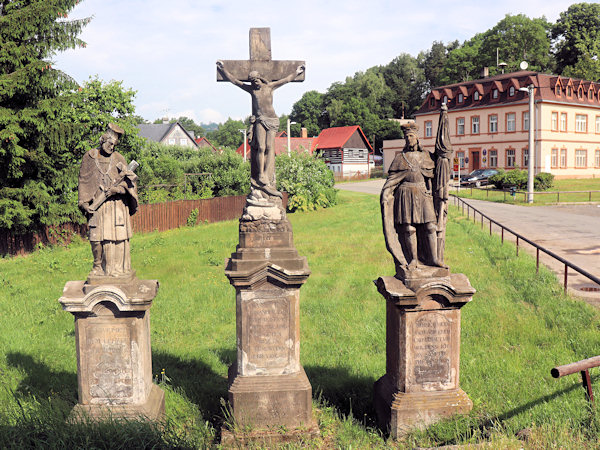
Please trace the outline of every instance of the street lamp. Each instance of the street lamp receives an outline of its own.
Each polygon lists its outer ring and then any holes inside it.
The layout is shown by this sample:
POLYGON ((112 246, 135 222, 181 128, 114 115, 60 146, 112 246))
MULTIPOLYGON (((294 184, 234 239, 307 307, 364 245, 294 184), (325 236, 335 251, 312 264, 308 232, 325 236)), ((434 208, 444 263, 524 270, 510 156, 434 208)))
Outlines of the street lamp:
POLYGON ((244 153, 244 161, 248 160, 247 159, 247 129, 238 129, 239 132, 243 133, 244 153))
POLYGON ((519 91, 528 92, 529 98, 529 127, 528 158, 528 163, 527 202, 529 203, 533 203, 534 197, 534 164, 535 158, 534 135, 534 126, 535 122, 534 117, 534 92, 535 86, 531 83, 529 86, 520 88, 519 91))
POLYGON ((290 156, 291 152, 291 148, 290 129, 290 125, 292 124, 296 124, 296 122, 292 121, 291 122, 289 118, 287 120, 287 142, 288 152, 288 156, 290 156))

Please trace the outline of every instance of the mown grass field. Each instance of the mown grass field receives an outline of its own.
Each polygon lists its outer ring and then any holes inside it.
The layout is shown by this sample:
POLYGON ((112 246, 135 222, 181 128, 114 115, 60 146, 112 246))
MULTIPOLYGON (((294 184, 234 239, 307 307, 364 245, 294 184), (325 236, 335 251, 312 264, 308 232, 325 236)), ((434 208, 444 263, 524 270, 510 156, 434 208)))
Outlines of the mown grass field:
MULTIPOLYGON (((600 177, 593 179, 568 179, 554 180, 553 187, 546 191, 539 191, 534 192, 534 205, 538 205, 571 202, 600 202, 600 177), (582 192, 566 193, 570 191, 586 191, 582 192), (590 193, 589 191, 599 191, 590 193)), ((526 204, 527 195, 519 191, 514 197, 507 193, 485 188, 479 189, 468 187, 461 187, 459 191, 453 187, 451 192, 461 197, 498 202, 502 202, 520 204, 526 204)))
MULTIPOLYGON (((372 399, 372 384, 385 373, 385 304, 372 283, 378 276, 393 275, 393 264, 384 246, 377 195, 339 192, 340 204, 334 208, 290 215, 299 254, 307 256, 312 273, 301 292, 301 360, 313 388, 314 407, 322 436, 297 446, 317 448, 407 448, 484 442, 495 448, 599 447, 600 427, 597 410, 587 405, 578 374, 555 380, 549 375, 552 367, 597 355, 600 348, 600 314, 587 304, 565 297, 553 274, 544 269, 536 277, 534 261, 527 255, 516 256, 513 248, 488 235, 452 209, 447 234, 446 260, 454 273, 465 273, 477 291, 473 301, 462 309, 461 386, 475 403, 471 415, 448 420, 394 443, 376 428, 372 399), (529 441, 519 441, 514 435, 526 428, 529 441)), ((77 399, 76 361, 72 314, 63 312, 58 301, 66 281, 85 278, 92 262, 88 243, 78 241, 67 248, 44 249, 26 257, 0 259, 0 448, 203 448, 217 445, 224 414, 222 401, 227 395, 227 369, 235 357, 235 292, 224 275, 224 261, 237 245, 237 221, 134 236, 132 243, 132 263, 140 278, 159 279, 161 286, 151 311, 153 370, 166 393, 166 421, 160 428, 136 422, 74 425, 64 421, 77 399)), ((592 368, 593 388, 598 389, 597 375, 592 368)))

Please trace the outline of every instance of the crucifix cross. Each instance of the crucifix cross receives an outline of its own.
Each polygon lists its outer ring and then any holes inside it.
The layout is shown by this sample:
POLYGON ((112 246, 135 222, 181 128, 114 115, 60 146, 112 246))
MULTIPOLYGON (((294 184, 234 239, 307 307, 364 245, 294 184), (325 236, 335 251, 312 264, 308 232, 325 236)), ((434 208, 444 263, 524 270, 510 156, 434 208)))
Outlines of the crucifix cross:
MULTIPOLYGON (((294 72, 298 66, 306 64, 304 61, 280 60, 271 60, 271 47, 270 28, 250 28, 249 36, 250 60, 222 60, 224 68, 230 72, 234 77, 241 81, 249 81, 249 73, 252 71, 257 71, 266 79, 270 81, 279 80, 294 72)), ((303 72, 291 81, 298 82, 304 81, 305 77, 305 73, 303 72)), ((217 71, 217 81, 227 81, 219 71, 217 71)))

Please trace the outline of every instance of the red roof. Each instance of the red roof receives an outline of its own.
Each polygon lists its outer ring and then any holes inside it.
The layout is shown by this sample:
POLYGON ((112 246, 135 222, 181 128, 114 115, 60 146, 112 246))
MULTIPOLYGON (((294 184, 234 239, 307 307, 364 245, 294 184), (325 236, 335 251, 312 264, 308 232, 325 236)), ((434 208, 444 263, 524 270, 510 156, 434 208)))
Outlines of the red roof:
POLYGON ((322 130, 319 136, 317 145, 319 149, 334 148, 342 148, 345 144, 357 130, 360 134, 371 153, 373 150, 368 140, 365 136, 360 126, 356 125, 355 126, 335 127, 322 130))
MULTIPOLYGON (((302 138, 290 137, 290 143, 291 151, 300 152, 308 150, 311 154, 314 152, 318 138, 314 137, 308 138, 302 138)), ((287 137, 275 137, 275 155, 287 153, 287 137)), ((242 143, 236 151, 239 154, 243 155, 244 151, 244 144, 242 143)), ((250 149, 250 144, 248 141, 247 146, 247 152, 249 157, 250 149)))

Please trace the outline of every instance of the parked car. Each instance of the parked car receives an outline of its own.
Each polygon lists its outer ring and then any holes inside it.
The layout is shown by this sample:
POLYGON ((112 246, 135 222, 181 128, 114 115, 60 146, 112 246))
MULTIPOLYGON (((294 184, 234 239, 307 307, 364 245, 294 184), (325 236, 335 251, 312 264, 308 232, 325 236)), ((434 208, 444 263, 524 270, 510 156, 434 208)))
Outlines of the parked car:
POLYGON ((478 187, 488 184, 488 179, 499 172, 495 169, 476 169, 469 174, 461 176, 461 186, 469 186, 474 185, 478 187))

